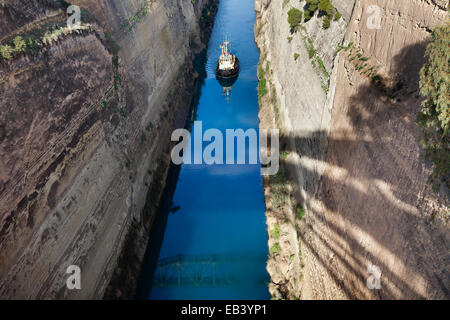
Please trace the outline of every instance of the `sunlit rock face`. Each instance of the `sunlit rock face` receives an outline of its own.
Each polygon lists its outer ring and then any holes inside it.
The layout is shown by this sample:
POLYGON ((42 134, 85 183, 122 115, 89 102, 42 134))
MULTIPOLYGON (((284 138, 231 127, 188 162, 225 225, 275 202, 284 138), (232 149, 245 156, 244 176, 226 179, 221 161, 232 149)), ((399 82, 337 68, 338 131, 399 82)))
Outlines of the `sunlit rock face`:
MULTIPOLYGON (((329 29, 323 29, 323 17, 316 14, 309 22, 303 22, 293 34, 287 21, 290 8, 305 10, 306 1, 282 1, 256 0, 255 6, 258 16, 255 32, 262 59, 260 65, 264 69, 269 91, 262 99, 260 116, 262 128, 280 127, 288 138, 284 147, 288 153, 286 166, 293 189, 292 195, 305 209, 306 215, 300 222, 296 221, 294 212, 285 212, 288 223, 283 222, 266 200, 269 230, 279 223, 282 233, 280 258, 269 259, 268 269, 272 276, 271 294, 279 298, 311 298, 315 299, 354 298, 384 299, 403 298, 448 298, 450 282, 446 260, 450 235, 445 214, 448 210, 443 199, 433 194, 426 182, 431 171, 421 158, 419 141, 421 134, 414 121, 421 104, 418 88, 418 72, 424 61, 424 53, 430 30, 447 21, 446 1, 331 1, 341 15, 340 19, 331 21, 329 29), (358 53, 376 69, 383 82, 376 84, 358 61, 351 58, 358 53), (367 284, 373 265, 381 270, 381 290, 371 290, 367 284), (340 45, 348 46, 352 42, 353 50, 339 50, 340 45), (302 256, 297 260, 296 253, 300 247, 302 256), (279 122, 274 121, 279 112, 279 122)), ((270 197, 270 185, 266 190, 266 199, 270 197)))
MULTIPOLYGON (((192 64, 192 53, 203 48, 209 26, 204 18, 202 31, 199 22, 205 8, 213 12, 215 1, 126 1, 119 0, 89 1, 71 1, 81 7, 85 27, 79 30, 62 32, 44 43, 38 41, 34 49, 0 61, 0 298, 102 298, 114 273, 117 279, 108 291, 111 297, 131 297, 147 242, 147 235, 166 175, 170 135, 174 127, 182 127, 188 113, 193 93, 194 74, 192 64), (71 265, 78 265, 81 271, 81 290, 68 290, 66 269, 71 265), (121 257, 126 239, 130 245, 128 264, 121 257), (124 285, 120 280, 121 272, 130 272, 126 289, 117 289, 124 285)), ((67 19, 66 8, 58 1, 4 1, 0 6, 0 44, 12 44, 16 36, 41 40, 45 32, 64 27, 67 19)))

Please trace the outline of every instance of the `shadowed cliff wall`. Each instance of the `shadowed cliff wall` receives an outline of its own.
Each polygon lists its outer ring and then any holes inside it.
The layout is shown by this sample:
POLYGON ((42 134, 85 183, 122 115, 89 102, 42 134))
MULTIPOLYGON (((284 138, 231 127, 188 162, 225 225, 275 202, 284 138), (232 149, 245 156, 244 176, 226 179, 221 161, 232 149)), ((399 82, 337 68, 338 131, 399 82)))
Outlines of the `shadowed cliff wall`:
POLYGON ((280 254, 269 257, 268 269, 272 276, 271 291, 275 298, 335 299, 340 298, 396 299, 401 298, 448 298, 450 283, 448 264, 449 254, 448 203, 438 195, 433 194, 426 182, 431 168, 423 162, 419 145, 420 131, 414 122, 421 100, 418 91, 418 72, 424 61, 424 54, 430 29, 447 21, 446 1, 331 1, 343 16, 339 21, 332 21, 329 29, 323 29, 321 19, 317 15, 292 34, 287 21, 287 12, 292 6, 304 11, 305 1, 290 1, 285 4, 268 0, 255 2, 258 15, 256 39, 262 54, 261 66, 271 87, 267 95, 261 98, 261 126, 266 128, 281 127, 283 134, 282 144, 286 181, 265 180, 268 223, 269 232, 277 223, 282 230, 279 241, 271 237, 269 247, 278 242, 281 248, 280 254), (309 36, 329 75, 328 85, 322 73, 317 71, 303 42, 309 36), (361 60, 350 59, 358 53, 377 69, 382 81, 377 83, 363 73, 361 60), (381 269, 381 290, 369 290, 365 281, 372 275, 366 270, 373 265, 381 269), (367 10, 371 4, 380 7, 381 23, 379 30, 368 28, 367 21, 372 14, 367 10), (285 192, 288 196, 283 206, 276 206, 277 192, 281 185, 287 185, 285 192), (352 51, 338 50, 338 45, 354 45, 352 51), (299 205, 306 212, 304 217, 296 211, 299 205))
MULTIPOLYGON (((126 239, 132 237, 136 242, 130 253, 138 269, 147 244, 147 236, 165 179, 172 129, 183 126, 192 100, 195 75, 192 65, 193 48, 200 50, 204 44, 216 1, 121 1, 117 0, 89 1, 72 1, 81 7, 85 29, 67 32, 47 43, 39 43, 34 49, 0 62, 0 273, 0 298, 102 298, 116 268, 126 239), (70 264, 81 267, 81 290, 66 290, 66 269, 70 264)), ((1 44, 11 44, 15 35, 39 37, 45 31, 64 26, 67 16, 59 1, 3 1, 0 6, 1 44)), ((122 296, 120 290, 114 293, 122 296)))

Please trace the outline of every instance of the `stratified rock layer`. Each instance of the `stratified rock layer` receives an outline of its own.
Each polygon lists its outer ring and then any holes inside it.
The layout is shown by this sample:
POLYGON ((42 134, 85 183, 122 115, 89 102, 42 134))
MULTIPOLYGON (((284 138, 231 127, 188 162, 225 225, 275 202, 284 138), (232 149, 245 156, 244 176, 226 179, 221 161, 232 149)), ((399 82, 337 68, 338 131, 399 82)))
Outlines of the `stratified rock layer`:
MULTIPOLYGON (((71 1, 81 6, 83 15, 90 27, 65 34, 38 48, 31 54, 16 55, 13 60, 0 60, 0 298, 68 298, 102 298, 117 266, 126 239, 133 239, 133 246, 127 254, 133 258, 133 270, 137 273, 147 244, 148 234, 166 176, 171 132, 176 127, 183 127, 192 101, 194 77, 191 47, 201 48, 207 35, 200 31, 199 20, 207 31, 214 13, 215 1, 131 1, 133 0, 71 1), (81 267, 81 290, 68 290, 66 286, 66 270, 71 264, 81 267), (147 11, 138 19, 133 18, 145 7, 147 11)), ((57 24, 64 25, 67 16, 57 1, 36 2, 6 1, 0 8, 0 41, 9 44, 16 35, 26 36, 57 24)), ((119 297, 132 297, 132 291, 124 292, 110 288, 119 297)), ((126 280, 133 289, 139 273, 126 280)), ((122 263, 118 272, 131 267, 122 263)))
MULTIPOLYGON (((292 185, 291 195, 307 211, 304 219, 296 219, 292 210, 278 211, 273 205, 273 184, 266 180, 267 211, 269 231, 277 223, 282 225, 281 254, 269 258, 268 269, 272 276, 271 292, 275 297, 320 299, 353 298, 385 299, 448 298, 450 294, 448 209, 445 199, 433 194, 426 182, 431 170, 420 157, 419 141, 421 134, 414 121, 421 102, 418 90, 418 72, 424 61, 424 53, 430 30, 447 21, 446 1, 415 0, 411 1, 332 1, 343 17, 338 21, 332 21, 329 29, 322 29, 322 18, 316 15, 292 34, 287 21, 287 12, 292 7, 303 9, 305 2, 255 1, 258 14, 256 39, 262 53, 261 64, 268 82, 274 89, 261 99, 261 127, 274 127, 277 111, 280 115, 280 126, 287 137, 285 166, 292 185), (358 60, 349 61, 358 52, 369 58, 367 62, 378 68, 383 81, 376 86, 362 70, 358 60), (324 73, 313 64, 303 39, 311 40, 329 75, 329 83, 324 82, 324 73), (370 266, 380 267, 381 290, 370 290, 366 282, 372 275, 370 266), (380 28, 372 28, 374 11, 368 6, 378 6, 381 20, 380 28), (338 45, 345 45, 354 44, 353 54, 344 50, 337 53, 338 45)), ((277 241, 272 237, 270 245, 277 241)))

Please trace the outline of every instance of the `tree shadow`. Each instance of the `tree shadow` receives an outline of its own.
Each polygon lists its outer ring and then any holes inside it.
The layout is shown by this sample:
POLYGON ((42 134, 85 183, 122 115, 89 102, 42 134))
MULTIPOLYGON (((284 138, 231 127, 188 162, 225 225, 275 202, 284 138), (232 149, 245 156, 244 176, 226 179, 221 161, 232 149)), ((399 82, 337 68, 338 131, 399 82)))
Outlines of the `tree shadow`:
POLYGON ((424 184, 428 174, 423 161, 419 159, 420 149, 418 142, 421 133, 414 121, 421 102, 418 92, 419 88, 419 71, 424 61, 425 41, 406 47, 393 58, 392 77, 394 85, 366 83, 358 87, 357 93, 346 99, 348 106, 335 106, 333 118, 340 112, 345 112, 345 117, 340 116, 339 130, 332 128, 330 134, 324 131, 302 133, 290 138, 293 143, 285 145, 287 150, 299 154, 300 165, 285 164, 290 172, 294 172, 302 188, 303 194, 300 198, 308 212, 305 225, 299 229, 299 236, 336 284, 348 298, 413 299, 450 297, 449 248, 449 229, 430 223, 430 214, 433 210, 425 200, 433 197, 431 189, 424 184), (382 271, 382 290, 370 291, 366 288, 367 268, 371 264, 379 266, 382 271), (329 254, 335 257, 332 263, 325 257, 329 254), (304 236, 311 233, 314 243, 304 236))

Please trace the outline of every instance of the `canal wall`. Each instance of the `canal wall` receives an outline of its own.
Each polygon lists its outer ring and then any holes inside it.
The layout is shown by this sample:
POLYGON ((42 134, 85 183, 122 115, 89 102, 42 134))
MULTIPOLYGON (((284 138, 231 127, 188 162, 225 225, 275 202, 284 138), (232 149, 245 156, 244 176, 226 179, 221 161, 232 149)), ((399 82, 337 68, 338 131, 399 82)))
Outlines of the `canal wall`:
POLYGON ((431 170, 421 159, 419 146, 420 132, 414 122, 421 100, 418 91, 418 72, 424 61, 423 57, 430 30, 446 20, 445 1, 331 1, 339 15, 333 17, 328 28, 324 28, 324 17, 317 12, 308 22, 303 21, 292 31, 288 22, 288 11, 293 7, 305 12, 306 1, 287 1, 255 0, 256 19, 255 38, 262 55, 258 69, 261 128, 280 128, 282 168, 276 177, 265 177, 266 211, 270 253, 267 267, 272 279, 269 286, 272 297, 282 299, 337 299, 448 298, 450 281, 446 264, 449 235, 446 200, 433 192, 426 182, 431 170), (374 275, 381 278, 382 290, 370 290, 365 280, 374 275), (383 80, 376 82, 375 73, 383 80))
POLYGON ((13 38, 20 36, 26 41, 25 49, 0 58, 0 294, 0 298, 51 299, 133 298, 148 237, 169 166, 170 136, 174 128, 184 127, 194 93, 194 83, 197 76, 192 65, 193 54, 203 49, 208 39, 217 5, 216 0, 178 1, 156 0, 107 0, 95 1, 73 0, 72 4, 81 6, 82 26, 74 30, 66 28, 66 3, 62 1, 5 1, 0 7, 0 42, 14 48, 13 38), (67 290, 67 267, 77 265, 81 271, 81 290, 67 290))

